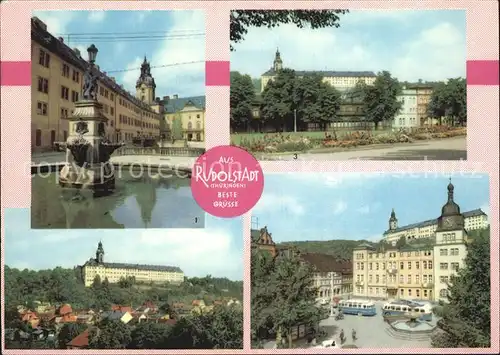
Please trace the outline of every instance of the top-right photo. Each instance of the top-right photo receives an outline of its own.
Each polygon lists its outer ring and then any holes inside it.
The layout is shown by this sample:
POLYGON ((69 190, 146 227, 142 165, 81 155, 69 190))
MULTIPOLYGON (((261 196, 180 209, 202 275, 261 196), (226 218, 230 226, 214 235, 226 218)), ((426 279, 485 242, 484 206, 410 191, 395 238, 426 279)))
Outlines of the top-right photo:
POLYGON ((231 87, 230 104, 231 144, 245 149, 261 160, 467 160, 466 37, 466 15, 464 10, 368 10, 232 10, 230 16, 231 64, 231 87))

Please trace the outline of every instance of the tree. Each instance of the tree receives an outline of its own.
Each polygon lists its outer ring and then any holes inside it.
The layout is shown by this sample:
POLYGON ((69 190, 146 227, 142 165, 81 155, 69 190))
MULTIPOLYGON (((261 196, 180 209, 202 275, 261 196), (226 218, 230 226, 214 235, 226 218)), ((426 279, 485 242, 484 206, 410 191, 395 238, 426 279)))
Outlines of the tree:
POLYGON ((401 248, 407 245, 407 241, 406 236, 401 236, 396 243, 396 248, 400 249, 401 248))
POLYGON ((300 123, 315 123, 319 124, 322 130, 326 130, 327 124, 335 120, 340 106, 340 93, 332 86, 323 81, 323 76, 319 75, 309 75, 303 78, 297 79, 294 94, 294 101, 296 102, 298 119, 300 123))
POLYGON ((436 312, 443 318, 437 323, 441 331, 432 337, 432 346, 437 347, 451 347, 486 348, 491 346, 491 301, 490 294, 491 290, 490 279, 490 236, 489 229, 481 232, 467 246, 468 251, 464 261, 465 265, 452 280, 448 287, 448 303, 443 303, 436 312))
POLYGON ((373 85, 367 85, 363 83, 358 84, 356 89, 361 91, 363 97, 364 109, 366 120, 374 122, 376 129, 380 122, 391 122, 402 107, 402 103, 398 101, 398 97, 401 93, 401 86, 397 79, 392 77, 388 71, 383 71, 378 73, 373 85))
MULTIPOLYGON (((295 25, 299 28, 303 28, 309 26, 313 29, 332 27, 339 27, 340 16, 348 12, 348 10, 232 10, 230 14, 230 41, 233 43, 238 43, 244 40, 244 37, 247 33, 249 27, 263 27, 272 28, 277 27, 281 24, 287 24, 291 23, 295 25)), ((235 50, 231 44, 231 51, 235 50)))
POLYGON ((179 113, 176 113, 173 118, 172 123, 172 140, 182 140, 183 138, 183 132, 181 116, 179 113))
POLYGON ((252 119, 252 106, 255 100, 255 92, 252 78, 248 75, 243 75, 238 72, 231 72, 230 77, 231 82, 230 91, 230 119, 231 127, 234 131, 243 129, 247 129, 249 123, 252 119))
POLYGON ((131 336, 131 331, 129 327, 119 320, 105 320, 99 324, 98 328, 93 328, 89 334, 89 348, 94 349, 124 349, 128 346, 132 339, 131 336))
POLYGON ((431 96, 431 98, 427 108, 428 115, 432 117, 437 117, 440 119, 443 117, 450 117, 453 125, 457 121, 461 124, 465 123, 467 118, 466 87, 466 80, 462 78, 457 78, 453 79, 449 79, 447 83, 439 83, 435 88, 431 96))
POLYGON ((285 132, 287 127, 290 126, 290 122, 293 122, 293 114, 297 104, 294 94, 296 89, 297 79, 293 70, 289 69, 282 69, 274 79, 268 82, 262 94, 261 117, 262 121, 267 121, 273 124, 276 130, 285 132))
POLYGON ((85 324, 77 323, 65 323, 60 330, 57 336, 58 348, 62 349, 66 349, 69 342, 77 336, 84 332, 87 327, 85 324))
POLYGON ((252 332, 255 340, 262 339, 262 328, 276 332, 276 342, 280 346, 282 336, 287 336, 290 348, 292 340, 292 328, 299 325, 304 324, 308 327, 316 327, 323 316, 323 311, 315 305, 316 290, 313 283, 313 268, 308 264, 303 263, 298 256, 272 258, 265 252, 255 249, 252 253, 251 273, 252 295, 252 332))
POLYGON ((148 322, 142 322, 137 325, 131 334, 131 341, 127 347, 129 349, 164 349, 165 340, 168 336, 169 328, 163 324, 148 322))

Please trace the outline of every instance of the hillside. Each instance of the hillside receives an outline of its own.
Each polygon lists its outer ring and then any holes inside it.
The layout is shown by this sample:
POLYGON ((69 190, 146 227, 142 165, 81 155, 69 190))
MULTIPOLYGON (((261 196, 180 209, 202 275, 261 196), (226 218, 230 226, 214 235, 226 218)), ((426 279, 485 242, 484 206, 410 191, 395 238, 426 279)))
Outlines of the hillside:
POLYGON ((338 240, 318 241, 302 241, 279 243, 278 246, 295 246, 298 250, 302 252, 315 253, 320 253, 332 255, 342 259, 352 259, 353 249, 357 246, 363 243, 376 244, 365 240, 352 240, 336 239, 338 240))

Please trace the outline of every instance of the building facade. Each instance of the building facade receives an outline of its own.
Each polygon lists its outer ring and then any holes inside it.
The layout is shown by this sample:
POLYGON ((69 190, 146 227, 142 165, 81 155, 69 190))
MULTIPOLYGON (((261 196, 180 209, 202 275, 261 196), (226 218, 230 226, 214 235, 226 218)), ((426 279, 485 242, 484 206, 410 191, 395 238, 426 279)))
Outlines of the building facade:
POLYGON ((421 126, 434 125, 438 121, 428 116, 428 110, 427 110, 434 88, 433 86, 421 84, 422 85, 415 85, 414 88, 416 90, 417 98, 417 119, 420 123, 421 126))
MULTIPOLYGON (((389 220, 389 228, 383 235, 383 239, 390 244, 395 243, 402 237, 404 237, 408 240, 412 240, 422 238, 428 238, 433 237, 438 227, 438 219, 434 219, 399 227, 395 211, 393 208, 389 220)), ((483 229, 487 228, 489 224, 487 215, 480 209, 476 209, 462 213, 464 220, 464 229, 470 231, 483 229)))
MULTIPOLYGON (((31 20, 32 95, 32 151, 52 150, 55 141, 65 141, 68 135, 68 122, 66 118, 70 116, 74 108, 74 103, 80 99, 83 82, 83 74, 89 65, 78 49, 72 49, 65 44, 63 38, 56 38, 47 31, 47 25, 34 16, 31 20)), ((103 113, 108 120, 107 125, 107 138, 113 141, 131 141, 133 137, 140 135, 155 138, 159 137, 160 127, 162 116, 161 107, 154 102, 149 100, 142 101, 129 93, 111 77, 100 71, 97 65, 98 86, 97 97, 99 102, 103 104, 103 113)), ((154 94, 154 80, 153 87, 141 86, 148 98, 154 94)), ((141 71, 141 75, 150 67, 146 60, 141 71)))
POLYGON ((417 101, 417 89, 408 88, 404 87, 401 94, 397 96, 397 100, 401 103, 401 108, 399 112, 395 115, 393 123, 393 128, 411 128, 420 126, 420 123, 418 119, 417 110, 418 106, 417 101))
POLYGON ((464 266, 464 260, 467 253, 467 249, 466 245, 467 239, 467 232, 465 228, 465 218, 460 212, 460 207, 454 200, 454 185, 450 182, 448 186, 448 199, 446 203, 442 208, 441 216, 438 219, 438 225, 435 234, 434 256, 435 262, 434 276, 436 293, 436 299, 446 301, 448 294, 448 283, 453 283, 453 277, 457 274, 458 270, 464 266))
MULTIPOLYGON (((377 248, 368 244, 362 244, 353 250, 353 268, 354 296, 395 299, 419 299, 436 301, 447 299, 447 285, 459 269, 464 266, 464 261, 467 251, 466 245, 467 239, 467 213, 469 217, 469 227, 473 226, 471 230, 488 228, 484 218, 485 214, 480 210, 476 210, 462 214, 458 205, 454 200, 454 187, 451 181, 447 187, 448 193, 448 200, 442 208, 440 217, 435 220, 427 221, 423 226, 415 225, 409 229, 418 235, 395 234, 392 244, 390 239, 384 239, 390 243, 379 244, 377 248), (403 236, 407 239, 402 246, 397 246, 396 241, 403 236)), ((393 230, 397 229, 397 220, 394 210, 389 220, 389 228, 393 230)))
POLYGON ((178 139, 183 139, 188 141, 201 142, 205 142, 205 96, 197 96, 193 97, 179 98, 177 94, 172 97, 168 96, 164 96, 161 102, 165 109, 165 129, 175 135, 179 135, 178 139))
MULTIPOLYGON (((376 76, 373 72, 367 71, 352 72, 348 71, 294 71, 298 77, 302 77, 314 74, 318 74, 323 76, 323 81, 335 87, 337 90, 342 91, 348 90, 354 88, 358 82, 363 82, 370 86, 374 83, 376 76)), ((283 61, 279 49, 276 52, 273 65, 270 69, 261 75, 261 92, 264 90, 270 80, 277 76, 278 72, 283 69, 283 61)))
POLYGON ((399 249, 391 246, 386 249, 375 250, 371 245, 363 244, 356 248, 353 253, 353 291, 354 297, 365 297, 385 299, 412 298, 430 300, 434 299, 433 287, 434 277, 433 247, 428 244, 424 244, 408 246, 399 249))
POLYGON ((106 279, 111 283, 117 283, 123 278, 134 278, 137 282, 170 283, 178 284, 184 282, 184 272, 178 267, 170 266, 148 265, 104 262, 104 251, 102 243, 100 241, 96 253, 96 257, 88 260, 85 264, 81 266, 82 278, 86 287, 90 287, 93 283, 97 275, 102 280, 106 279))

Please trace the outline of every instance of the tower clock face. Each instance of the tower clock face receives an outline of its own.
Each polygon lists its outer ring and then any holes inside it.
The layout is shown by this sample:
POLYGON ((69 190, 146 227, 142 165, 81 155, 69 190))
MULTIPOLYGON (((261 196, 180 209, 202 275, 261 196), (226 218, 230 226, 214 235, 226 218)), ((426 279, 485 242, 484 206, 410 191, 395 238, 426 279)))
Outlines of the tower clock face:
POLYGON ((445 227, 449 228, 453 226, 453 218, 449 217, 445 217, 443 220, 443 223, 445 227))

